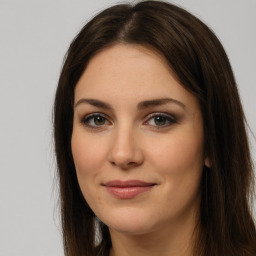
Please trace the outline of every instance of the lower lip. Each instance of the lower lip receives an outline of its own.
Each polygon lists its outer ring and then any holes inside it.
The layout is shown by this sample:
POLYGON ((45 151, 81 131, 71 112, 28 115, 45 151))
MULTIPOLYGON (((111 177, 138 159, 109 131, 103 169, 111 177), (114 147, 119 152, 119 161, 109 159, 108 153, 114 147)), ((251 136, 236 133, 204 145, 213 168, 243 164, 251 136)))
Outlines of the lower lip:
POLYGON ((151 186, 144 186, 126 187, 106 187, 109 193, 120 199, 130 199, 135 197, 143 193, 152 189, 154 185, 149 185, 151 186))

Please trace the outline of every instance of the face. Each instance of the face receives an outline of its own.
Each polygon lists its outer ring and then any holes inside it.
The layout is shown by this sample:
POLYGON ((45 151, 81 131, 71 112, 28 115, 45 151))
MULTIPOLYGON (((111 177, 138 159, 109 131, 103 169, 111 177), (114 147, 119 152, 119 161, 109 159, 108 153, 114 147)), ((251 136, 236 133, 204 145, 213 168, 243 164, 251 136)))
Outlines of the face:
POLYGON ((133 234, 145 234, 182 223, 191 222, 199 206, 200 196, 200 183, 204 161, 204 149, 203 124, 202 117, 197 99, 185 89, 178 81, 163 57, 154 50, 137 45, 117 44, 102 51, 91 59, 75 88, 73 131, 71 145, 78 179, 81 190, 88 204, 101 221, 105 223, 112 231, 133 234))

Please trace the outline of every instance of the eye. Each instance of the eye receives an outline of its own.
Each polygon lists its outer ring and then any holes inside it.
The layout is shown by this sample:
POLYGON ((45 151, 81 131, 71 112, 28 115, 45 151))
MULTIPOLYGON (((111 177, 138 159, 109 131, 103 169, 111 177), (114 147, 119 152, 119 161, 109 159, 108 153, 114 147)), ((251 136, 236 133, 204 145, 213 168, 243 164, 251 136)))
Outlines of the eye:
POLYGON ((99 128, 106 125, 109 125, 110 123, 104 115, 100 113, 95 113, 88 115, 84 117, 81 121, 84 125, 90 128, 99 128))
POLYGON ((146 122, 147 125, 153 126, 157 128, 166 127, 171 125, 177 122, 175 118, 167 114, 161 113, 155 113, 150 115, 148 120, 146 122))

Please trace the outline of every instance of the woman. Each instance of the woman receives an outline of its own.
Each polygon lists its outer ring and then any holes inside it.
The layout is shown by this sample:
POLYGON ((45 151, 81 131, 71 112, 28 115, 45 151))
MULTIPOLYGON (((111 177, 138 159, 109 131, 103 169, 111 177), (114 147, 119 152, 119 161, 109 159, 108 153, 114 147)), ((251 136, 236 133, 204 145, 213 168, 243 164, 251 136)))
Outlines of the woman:
POLYGON ((207 26, 185 10, 165 2, 147 1, 133 5, 116 5, 101 12, 85 26, 70 45, 61 74, 56 94, 54 114, 55 145, 59 179, 64 245, 66 255, 201 255, 214 256, 218 255, 247 256, 256 255, 256 232, 249 201, 253 191, 253 172, 245 126, 245 119, 231 68, 223 47, 207 26))

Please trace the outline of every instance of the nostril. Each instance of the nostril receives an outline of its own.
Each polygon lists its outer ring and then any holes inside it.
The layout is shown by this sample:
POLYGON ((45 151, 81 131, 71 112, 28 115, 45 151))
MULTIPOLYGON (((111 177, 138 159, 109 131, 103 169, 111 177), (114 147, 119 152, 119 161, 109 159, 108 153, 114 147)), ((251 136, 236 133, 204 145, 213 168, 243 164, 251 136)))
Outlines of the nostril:
POLYGON ((122 168, 123 169, 127 169, 138 166, 139 164, 135 162, 131 162, 133 161, 129 162, 125 163, 126 162, 121 163, 117 163, 114 161, 110 161, 111 165, 122 168))
POLYGON ((131 167, 129 166, 134 166, 139 165, 135 162, 130 162, 126 165, 128 166, 131 167))
POLYGON ((128 143, 129 142, 124 143, 124 141, 119 141, 119 143, 115 143, 112 147, 110 147, 108 158, 109 163, 113 166, 119 167, 123 169, 127 169, 132 168, 138 166, 142 164, 144 160, 144 156, 142 151, 137 145, 128 143))
POLYGON ((114 161, 110 161, 111 164, 115 166, 116 166, 116 163, 114 161))

